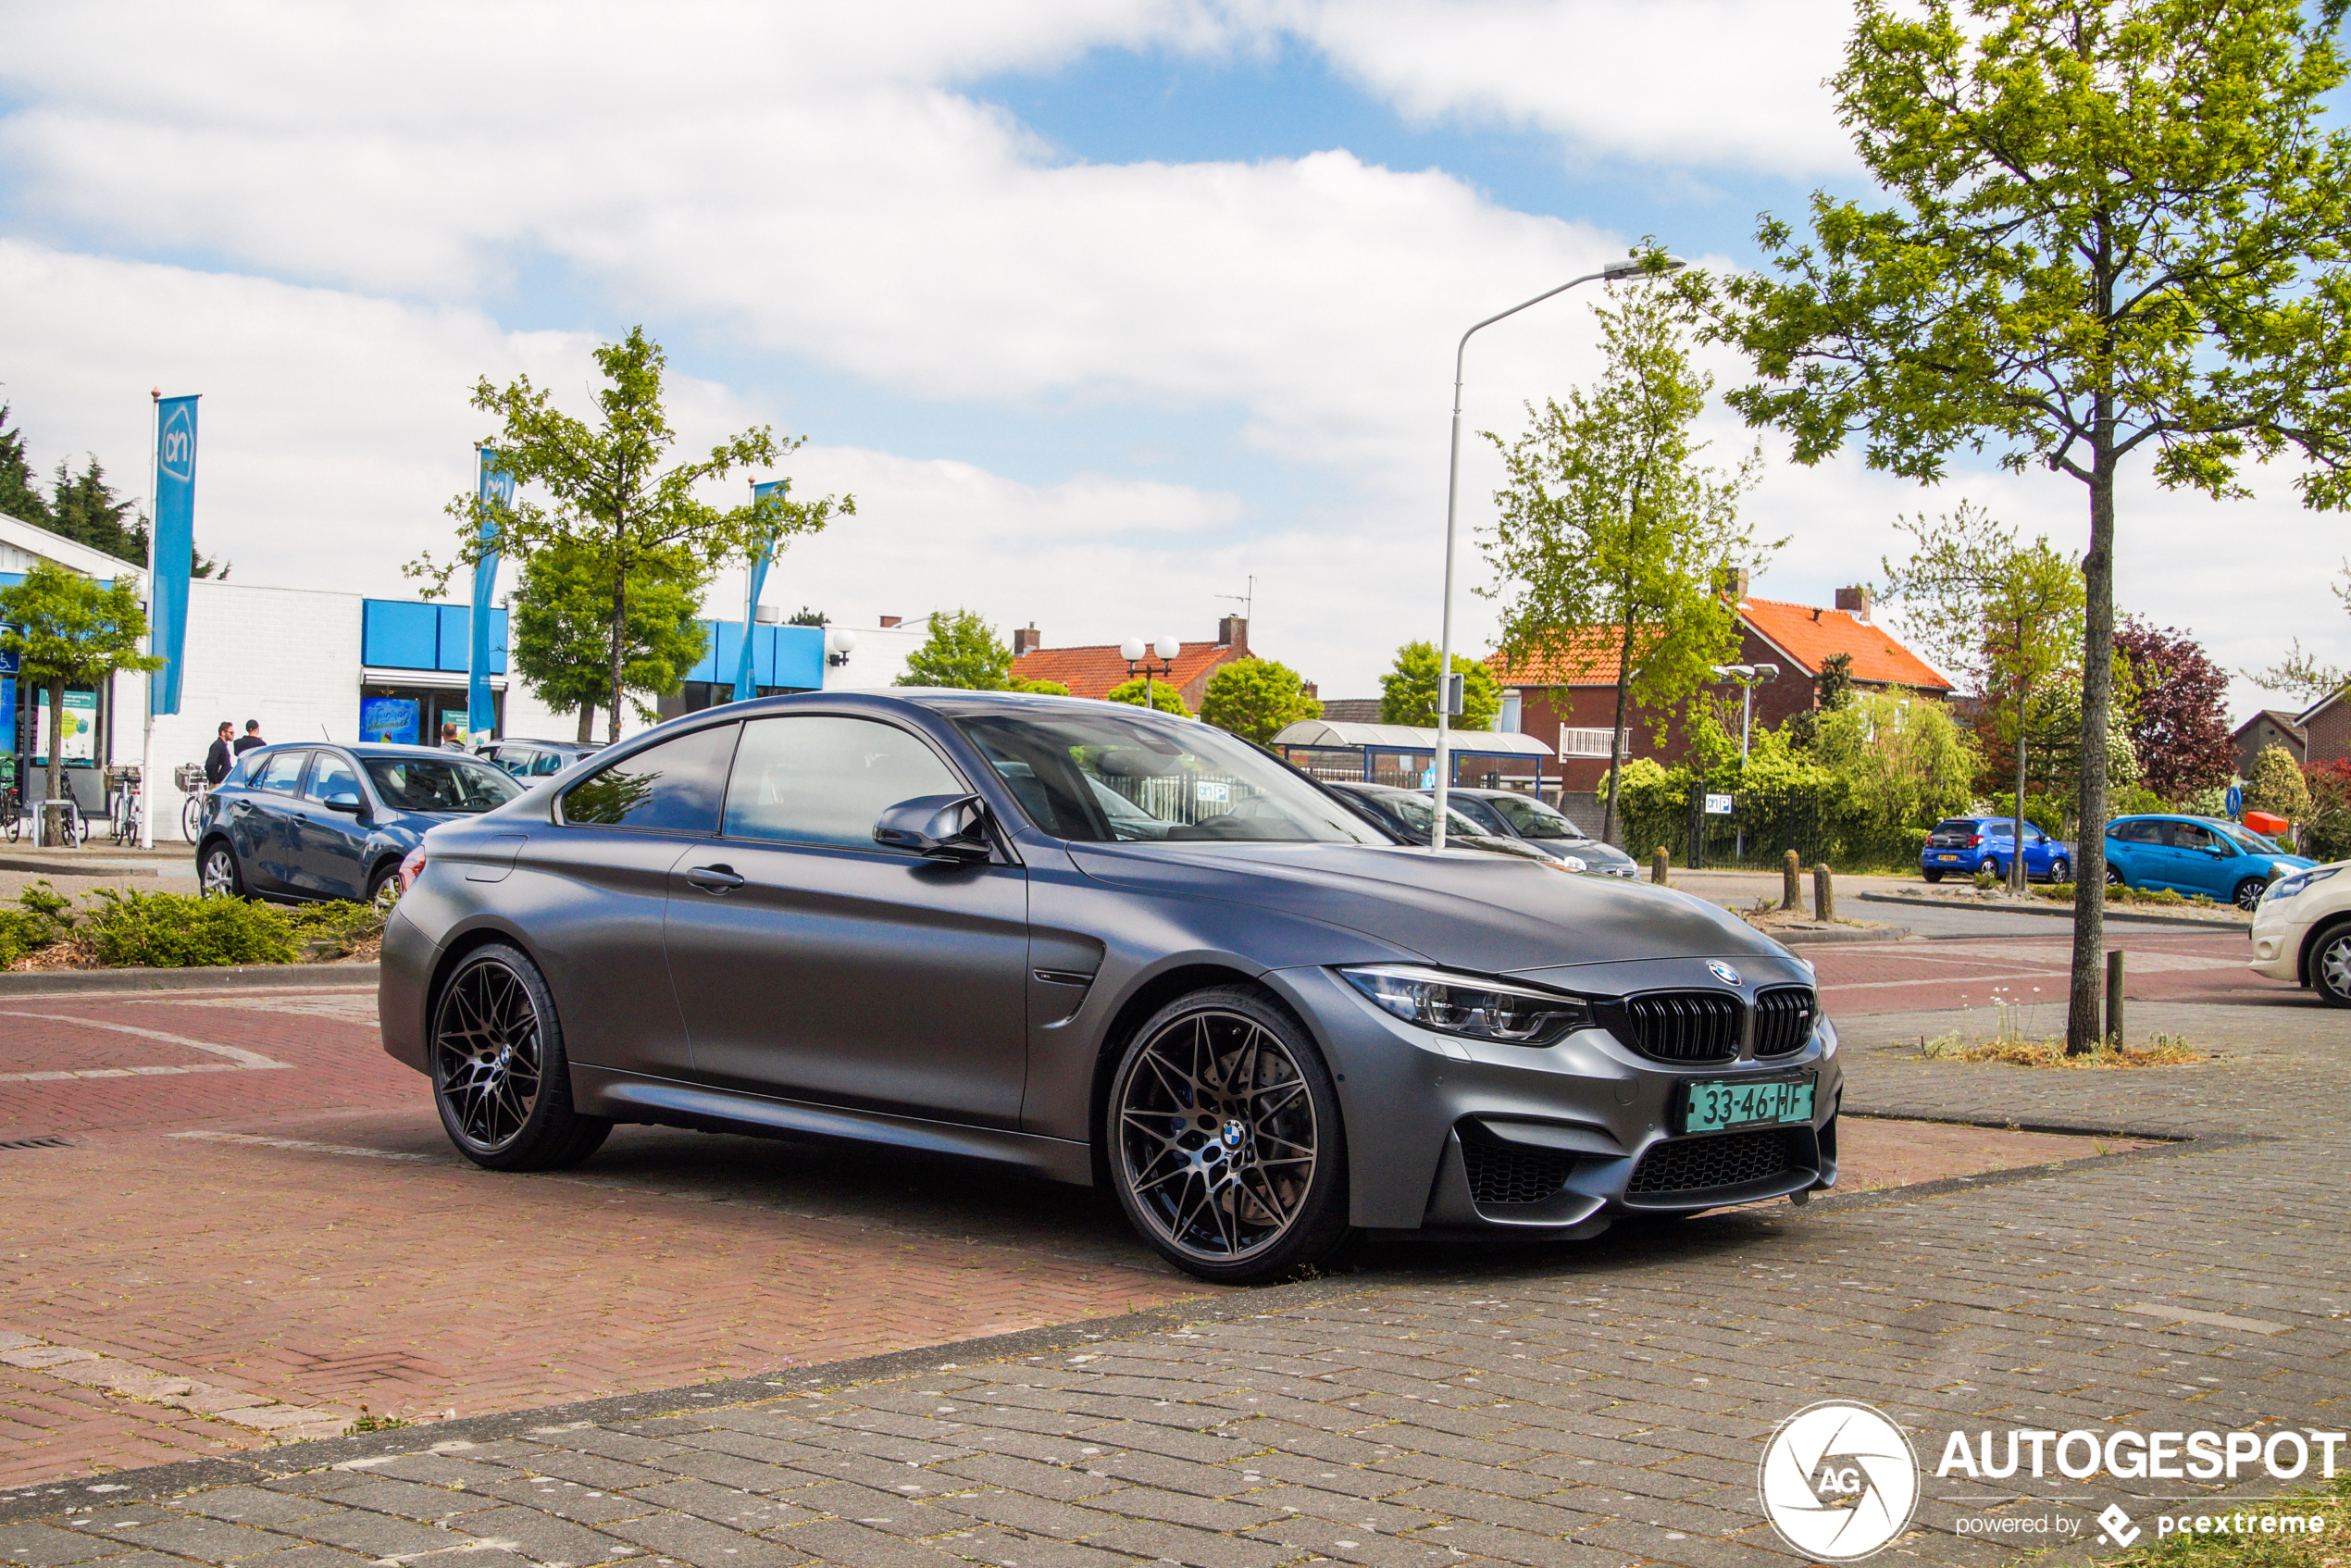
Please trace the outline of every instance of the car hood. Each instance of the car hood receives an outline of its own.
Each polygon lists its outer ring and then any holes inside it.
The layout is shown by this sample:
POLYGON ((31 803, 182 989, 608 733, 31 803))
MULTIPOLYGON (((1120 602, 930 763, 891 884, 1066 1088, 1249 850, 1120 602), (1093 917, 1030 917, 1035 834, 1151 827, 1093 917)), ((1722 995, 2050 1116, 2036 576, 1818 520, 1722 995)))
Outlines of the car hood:
POLYGON ((1175 895, 1225 901, 1358 931, 1445 966, 1494 974, 1571 965, 1685 957, 1793 959, 1785 949, 1722 908, 1670 889, 1615 878, 1579 876, 1529 860, 1467 851, 1437 855, 1413 847, 1306 844, 1215 846, 1071 844, 1068 852, 1082 873, 1106 884, 1175 895))

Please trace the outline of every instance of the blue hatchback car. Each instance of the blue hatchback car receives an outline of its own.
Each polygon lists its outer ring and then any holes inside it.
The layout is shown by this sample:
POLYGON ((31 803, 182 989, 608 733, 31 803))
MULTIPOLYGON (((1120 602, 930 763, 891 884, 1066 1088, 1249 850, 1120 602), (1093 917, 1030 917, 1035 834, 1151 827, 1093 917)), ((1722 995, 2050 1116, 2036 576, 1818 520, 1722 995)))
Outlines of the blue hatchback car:
POLYGON ((2273 867, 2284 871, 2307 869, 2316 862, 2283 850, 2271 840, 2233 822, 2185 815, 2141 815, 2116 818, 2107 828, 2108 882, 2135 889, 2169 890, 2190 895, 2202 894, 2250 910, 2258 904, 2271 877, 2273 867))
MULTIPOLYGON (((1944 820, 1933 828, 1920 857, 1923 879, 1936 883, 1946 875, 1972 876, 1987 870, 1996 877, 2005 877, 2014 852, 2014 822, 2011 818, 1956 817, 1944 820)), ((2070 845, 2046 835, 2028 820, 2023 826, 2025 840, 2024 858, 2027 877, 2059 882, 2070 880, 2074 856, 2070 845)))
POLYGON ((397 745, 285 744, 250 750, 205 801, 195 855, 202 890, 207 895, 254 894, 286 901, 372 900, 395 877, 402 859, 432 827, 459 816, 477 815, 523 793, 525 788, 494 765, 452 751, 397 745))

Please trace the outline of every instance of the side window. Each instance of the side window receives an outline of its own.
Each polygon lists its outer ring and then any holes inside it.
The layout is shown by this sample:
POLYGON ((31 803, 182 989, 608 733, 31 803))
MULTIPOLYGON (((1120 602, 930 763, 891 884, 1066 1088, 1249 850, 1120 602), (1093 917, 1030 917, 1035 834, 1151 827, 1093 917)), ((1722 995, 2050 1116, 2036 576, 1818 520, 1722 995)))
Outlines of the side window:
POLYGON ((520 771, 530 778, 550 777, 561 771, 565 765, 564 759, 558 753, 538 752, 531 755, 526 767, 520 771))
POLYGON ((737 837, 872 850, 874 825, 886 809, 905 800, 925 796, 965 794, 966 789, 922 739, 890 725, 865 719, 808 716, 748 720, 728 791, 723 832, 737 837))
POLYGON ((619 759, 570 787, 563 795, 563 815, 566 822, 652 830, 707 834, 716 831, 722 796, 739 725, 725 724, 686 734, 619 759))
POLYGON ((311 753, 298 750, 273 753, 255 777, 254 787, 259 790, 288 794, 294 793, 299 783, 304 765, 311 753))
POLYGON ((2134 819, 2109 826, 2108 836, 2125 843, 2143 845, 2159 845, 2163 843, 2162 824, 2150 819, 2134 819))
POLYGON ((355 771, 351 764, 339 755, 329 753, 320 753, 305 792, 308 799, 322 802, 338 793, 347 793, 366 798, 355 771))
POLYGON ((2211 847, 2215 840, 2209 830, 2198 825, 2184 823, 2172 823, 2171 827, 2172 847, 2192 851, 2202 851, 2211 847))

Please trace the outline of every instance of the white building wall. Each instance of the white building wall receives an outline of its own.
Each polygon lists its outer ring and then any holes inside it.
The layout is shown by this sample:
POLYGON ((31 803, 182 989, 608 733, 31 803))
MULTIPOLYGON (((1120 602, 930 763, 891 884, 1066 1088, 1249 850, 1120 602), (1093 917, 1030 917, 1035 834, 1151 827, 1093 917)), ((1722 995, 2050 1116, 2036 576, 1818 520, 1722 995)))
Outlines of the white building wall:
POLYGON ((827 629, 853 631, 858 642, 844 666, 826 666, 824 690, 869 691, 890 687, 905 672, 908 657, 926 643, 930 633, 927 616, 892 628, 844 626, 827 629))

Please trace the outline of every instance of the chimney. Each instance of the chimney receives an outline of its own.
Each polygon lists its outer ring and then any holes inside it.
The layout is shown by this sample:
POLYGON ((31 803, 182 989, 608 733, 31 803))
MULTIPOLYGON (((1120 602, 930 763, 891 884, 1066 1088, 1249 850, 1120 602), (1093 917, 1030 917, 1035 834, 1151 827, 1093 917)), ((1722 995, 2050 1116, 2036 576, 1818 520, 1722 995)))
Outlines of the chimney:
POLYGON ((1035 651, 1040 646, 1041 633, 1033 623, 1027 627, 1015 629, 1013 634, 1012 652, 1015 658, 1035 651))
POLYGON ((1319 699, 1319 688, 1318 683, 1311 681, 1301 682, 1302 693, 1309 699, 1319 699))
POLYGON ((1838 611, 1849 614, 1857 620, 1866 624, 1872 620, 1872 596, 1868 586, 1856 586, 1835 590, 1835 607, 1838 611))
POLYGON ((883 628, 891 628, 899 627, 902 623, 902 616, 889 615, 879 616, 879 626, 883 628))
POLYGON ((1237 648, 1245 653, 1248 650, 1248 619, 1243 616, 1225 616, 1218 620, 1217 645, 1237 648))
POLYGON ((1716 591, 1735 604, 1746 599, 1748 595, 1750 577, 1748 569, 1744 567, 1723 567, 1717 572, 1715 584, 1716 591))

